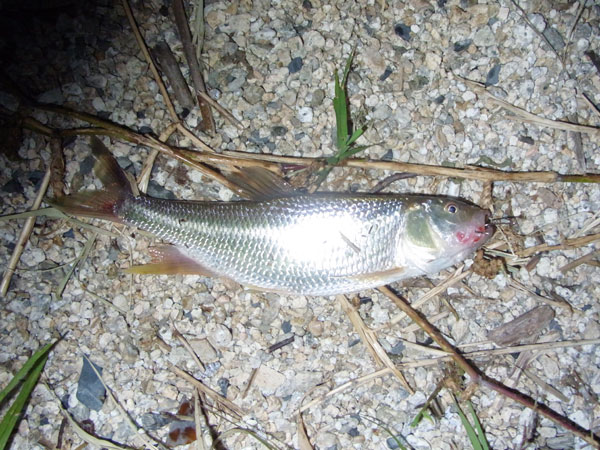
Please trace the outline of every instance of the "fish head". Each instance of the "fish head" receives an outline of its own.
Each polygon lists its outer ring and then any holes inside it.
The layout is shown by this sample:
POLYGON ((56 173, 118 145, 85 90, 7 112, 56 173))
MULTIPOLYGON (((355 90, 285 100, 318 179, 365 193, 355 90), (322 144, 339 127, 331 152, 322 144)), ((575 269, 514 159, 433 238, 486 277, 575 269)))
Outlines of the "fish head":
POLYGON ((434 273, 467 258, 473 252, 484 244, 494 234, 495 228, 489 221, 490 212, 466 201, 449 197, 431 197, 421 198, 408 207, 406 219, 406 244, 405 253, 410 262, 421 268, 428 273, 434 273))

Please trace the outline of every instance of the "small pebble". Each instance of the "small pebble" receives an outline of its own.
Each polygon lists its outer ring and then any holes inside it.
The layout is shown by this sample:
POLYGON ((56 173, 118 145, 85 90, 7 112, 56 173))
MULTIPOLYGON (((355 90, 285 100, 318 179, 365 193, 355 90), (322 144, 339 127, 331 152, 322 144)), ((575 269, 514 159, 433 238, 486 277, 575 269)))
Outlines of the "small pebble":
POLYGON ((394 27, 394 31, 396 35, 400 37, 404 40, 408 42, 411 38, 411 28, 408 26, 402 23, 397 23, 394 27))
POLYGON ((288 65, 288 69, 290 74, 296 73, 300 71, 303 65, 303 61, 301 57, 294 57, 288 65))
POLYGON ((497 64, 488 72, 485 84, 487 86, 492 86, 497 84, 499 80, 499 76, 501 68, 501 64, 497 64))

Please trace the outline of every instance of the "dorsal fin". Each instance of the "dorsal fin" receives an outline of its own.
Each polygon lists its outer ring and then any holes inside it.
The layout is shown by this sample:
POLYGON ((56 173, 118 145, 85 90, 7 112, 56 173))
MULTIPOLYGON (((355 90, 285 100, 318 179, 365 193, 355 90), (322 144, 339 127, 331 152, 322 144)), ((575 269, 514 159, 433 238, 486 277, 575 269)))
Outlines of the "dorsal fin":
POLYGON ((249 199, 259 201, 292 196, 301 194, 293 188, 290 184, 281 177, 267 169, 260 167, 248 167, 244 168, 240 168, 235 172, 229 173, 226 177, 240 188, 239 194, 249 199))

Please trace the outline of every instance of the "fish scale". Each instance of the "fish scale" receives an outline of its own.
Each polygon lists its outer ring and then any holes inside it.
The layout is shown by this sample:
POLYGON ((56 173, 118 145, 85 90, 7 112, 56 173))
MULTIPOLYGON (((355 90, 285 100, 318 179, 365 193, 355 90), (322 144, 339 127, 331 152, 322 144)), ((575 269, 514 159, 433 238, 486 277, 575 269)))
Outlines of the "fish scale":
POLYGON ((219 275, 235 279, 243 284, 274 290, 315 295, 360 290, 373 286, 375 281, 360 277, 365 274, 384 271, 393 267, 396 258, 394 250, 401 233, 402 213, 406 200, 400 197, 345 196, 321 194, 309 196, 297 196, 260 202, 179 202, 144 197, 130 198, 115 212, 126 224, 136 226, 177 245, 185 254, 219 275))

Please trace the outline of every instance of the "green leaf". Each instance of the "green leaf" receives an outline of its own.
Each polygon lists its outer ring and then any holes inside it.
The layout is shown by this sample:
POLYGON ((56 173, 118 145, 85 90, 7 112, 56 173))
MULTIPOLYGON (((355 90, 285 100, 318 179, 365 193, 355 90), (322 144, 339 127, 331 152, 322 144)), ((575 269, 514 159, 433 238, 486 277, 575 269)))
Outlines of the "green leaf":
POLYGON ((34 354, 25 364, 9 384, 2 392, 4 398, 15 386, 13 382, 15 378, 19 377, 19 379, 25 378, 20 391, 16 399, 8 410, 0 423, 0 450, 3 450, 9 440, 15 426, 20 418, 24 408, 31 393, 35 386, 47 360, 48 353, 54 342, 45 346, 34 354), (27 370, 23 373, 25 367, 27 370))
POLYGON ((38 361, 47 354, 52 347, 56 341, 44 345, 45 346, 35 352, 26 362, 23 366, 14 376, 9 383, 0 393, 0 405, 4 401, 7 396, 27 375, 38 361))

